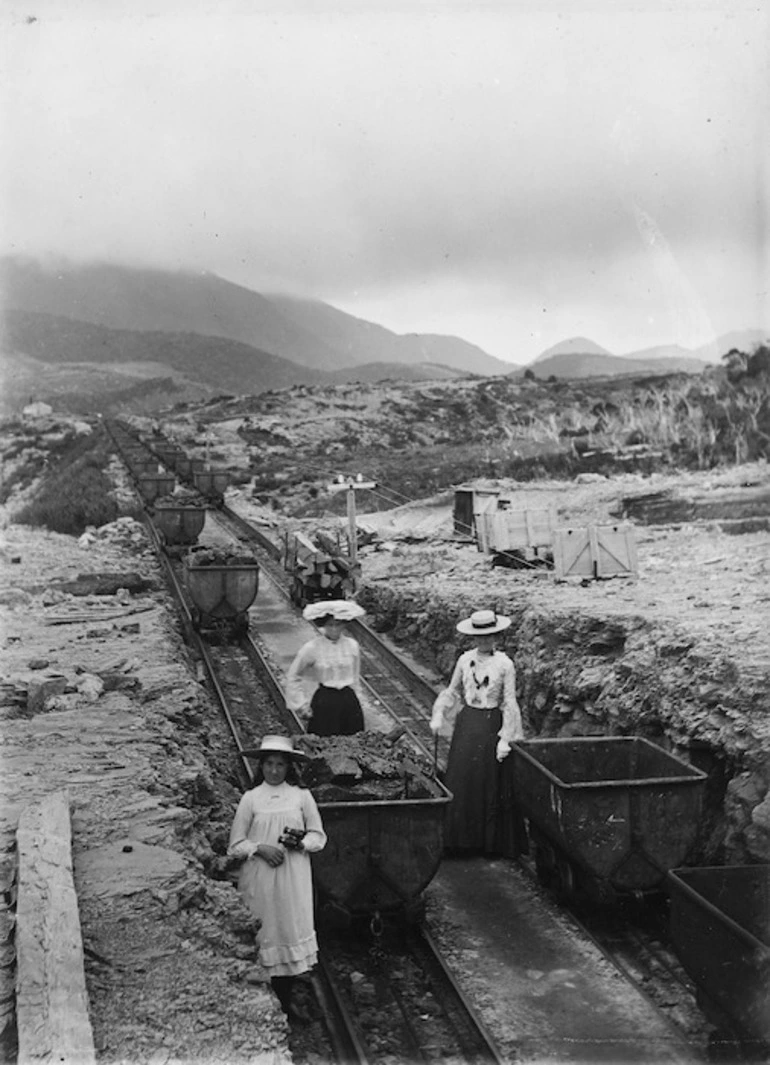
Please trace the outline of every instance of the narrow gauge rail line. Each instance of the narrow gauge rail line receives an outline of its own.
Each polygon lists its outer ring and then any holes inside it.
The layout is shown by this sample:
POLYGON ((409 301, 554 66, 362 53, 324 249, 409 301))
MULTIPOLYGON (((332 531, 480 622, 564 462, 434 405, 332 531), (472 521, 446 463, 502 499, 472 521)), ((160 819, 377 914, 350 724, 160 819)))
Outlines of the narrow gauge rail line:
MULTIPOLYGON (((413 930, 399 948, 399 962, 403 975, 387 972, 387 1010, 378 1009, 378 1021, 361 1023, 361 1011, 350 997, 344 969, 340 969, 338 944, 334 939, 323 942, 322 964, 311 983, 320 1009, 331 1049, 338 1061, 360 1065, 388 1058, 387 1048, 392 1044, 394 1030, 408 1053, 404 1060, 434 1060, 466 1062, 502 1062, 492 1040, 427 934, 413 930), (427 1036, 423 1000, 433 1003, 427 1036)), ((241 752, 251 744, 242 740, 242 726, 254 729, 254 719, 235 704, 253 690, 255 676, 271 694, 279 716, 287 713, 279 683, 260 650, 248 634, 235 645, 212 644, 193 628, 191 611, 175 565, 163 549, 150 515, 146 520, 185 622, 184 629, 203 661, 247 774, 252 774, 241 752), (244 671, 244 658, 252 668, 244 671)), ((302 731, 299 722, 294 719, 293 731, 302 731)))
MULTIPOLYGON (((694 1004, 691 985, 672 952, 665 945, 665 936, 656 944, 655 937, 621 918, 608 926, 606 919, 580 912, 566 900, 562 899, 580 928, 617 969, 668 1019, 669 1025, 700 1051, 704 1040, 702 1017, 694 1004)), ((149 515, 146 519, 157 551, 163 563, 182 614, 186 637, 202 659, 239 753, 245 748, 239 737, 257 724, 237 705, 244 692, 250 694, 255 686, 252 677, 236 679, 246 659, 252 666, 245 673, 255 673, 271 693, 278 715, 286 714, 280 686, 255 642, 248 636, 237 645, 215 648, 195 631, 178 570, 164 552, 149 515)), ((316 996, 324 1012, 335 1059, 341 1062, 366 1062, 371 1051, 360 1039, 345 1004, 345 995, 335 979, 332 965, 325 960, 313 980, 316 996)), ((213 512, 239 541, 246 541, 265 552, 264 572, 281 588, 286 591, 286 577, 278 562, 280 550, 272 541, 229 507, 213 512)), ((363 648, 371 646, 382 650, 380 663, 371 670, 373 676, 384 670, 382 660, 394 662, 393 670, 402 676, 411 668, 381 642, 371 630, 359 624, 356 634, 363 648)), ((423 679, 412 672, 413 689, 421 690, 422 703, 410 732, 428 728, 424 709, 434 693, 423 679)), ((433 1060, 430 1045, 413 1060, 433 1060)), ((498 1060, 493 1045, 489 1056, 462 1060, 498 1060)), ((128 436, 117 445, 122 453, 131 442, 128 436)), ((404 1004, 404 996, 394 991, 394 998, 404 1004)), ((295 719, 289 728, 302 731, 295 719)), ((250 774, 248 763, 242 759, 245 774, 250 774)), ((521 863, 534 878, 534 869, 521 863)))
POLYGON ((569 910, 583 932, 659 1012, 666 1017, 672 1028, 686 1039, 696 1053, 707 1059, 708 1049, 703 1015, 697 1005, 695 987, 679 962, 671 946, 668 929, 659 907, 661 900, 651 899, 644 903, 633 903, 632 913, 626 907, 593 909, 571 906, 569 910))
POLYGON ((503 1059, 485 1025, 458 986, 425 927, 391 928, 373 932, 371 927, 369 937, 358 934, 328 938, 321 933, 324 978, 331 981, 337 1005, 352 1026, 359 1060, 370 1062, 385 1061, 461 1063, 502 1063, 503 1059))
MULTIPOLYGON (((696 1055, 707 1061, 708 1053, 704 1018, 696 1002, 695 989, 672 949, 667 925, 660 908, 661 899, 624 899, 613 905, 593 906, 580 894, 556 891, 557 900, 583 934, 666 1021, 671 1030, 686 1041, 696 1055)), ((534 863, 526 858, 520 858, 518 863, 533 882, 539 882, 534 863)))
MULTIPOLYGON (((357 619, 350 623, 350 630, 361 646, 362 683, 372 699, 390 716, 396 726, 403 728, 415 746, 440 769, 445 768, 449 744, 445 738, 434 738, 429 729, 430 712, 437 693, 435 689, 366 625, 357 619)), ((260 554, 260 563, 264 576, 268 577, 289 601, 289 584, 286 573, 280 564, 281 550, 273 541, 230 507, 226 506, 211 513, 225 530, 242 542, 245 541, 266 554, 260 554)))

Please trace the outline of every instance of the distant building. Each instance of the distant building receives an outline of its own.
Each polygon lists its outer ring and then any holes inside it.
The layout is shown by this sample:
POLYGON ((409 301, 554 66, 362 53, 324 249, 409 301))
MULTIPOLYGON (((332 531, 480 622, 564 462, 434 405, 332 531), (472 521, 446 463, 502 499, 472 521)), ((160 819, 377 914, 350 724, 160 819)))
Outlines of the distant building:
POLYGON ((37 419, 51 416, 53 413, 53 409, 50 405, 40 401, 36 401, 29 404, 23 408, 22 417, 29 419, 37 419))

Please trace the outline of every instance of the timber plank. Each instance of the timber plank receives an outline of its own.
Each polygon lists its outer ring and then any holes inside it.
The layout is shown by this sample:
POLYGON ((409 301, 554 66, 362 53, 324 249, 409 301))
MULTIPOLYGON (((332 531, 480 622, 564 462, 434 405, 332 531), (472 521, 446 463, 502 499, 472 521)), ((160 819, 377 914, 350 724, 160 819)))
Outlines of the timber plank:
POLYGON ((18 867, 17 925, 16 934, 17 968, 16 993, 19 1065, 53 1061, 67 1065, 90 1065, 96 1060, 84 972, 82 938, 72 865, 69 796, 60 790, 23 809, 17 830, 18 867))

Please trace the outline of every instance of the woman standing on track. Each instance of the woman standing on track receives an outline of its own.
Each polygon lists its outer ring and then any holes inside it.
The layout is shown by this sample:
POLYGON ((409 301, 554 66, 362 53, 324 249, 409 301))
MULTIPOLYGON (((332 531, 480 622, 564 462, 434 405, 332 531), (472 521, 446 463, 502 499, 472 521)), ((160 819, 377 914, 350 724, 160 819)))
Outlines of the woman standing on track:
POLYGON ((307 730, 320 736, 349 735, 363 730, 364 722, 360 699, 360 650, 358 642, 345 632, 347 622, 364 615, 365 611, 355 602, 348 600, 331 600, 309 604, 303 611, 303 617, 317 624, 321 632, 301 647, 287 673, 286 706, 303 719, 310 713, 307 730))
POLYGON ((514 857, 526 849, 523 824, 512 803, 510 770, 501 764, 511 750, 511 742, 523 738, 522 718, 516 695, 515 667, 508 655, 495 649, 495 637, 510 626, 510 619, 491 610, 479 610, 456 625, 459 633, 475 636, 475 647, 459 656, 450 683, 438 696, 434 704, 430 727, 435 735, 440 731, 446 712, 459 709, 453 732, 444 782, 454 796, 448 812, 444 846, 452 853, 477 853, 514 857))
POLYGON ((312 877, 310 854, 322 850, 327 839, 316 803, 310 791, 299 785, 298 761, 307 757, 294 749, 290 737, 267 734, 258 750, 245 750, 244 755, 258 758, 256 785, 241 797, 231 829, 228 854, 245 860, 240 870, 239 889, 249 910, 261 923, 258 939, 260 960, 267 972, 284 1012, 298 1019, 306 1019, 292 999, 295 977, 310 970, 317 962, 317 943, 314 923, 312 877))

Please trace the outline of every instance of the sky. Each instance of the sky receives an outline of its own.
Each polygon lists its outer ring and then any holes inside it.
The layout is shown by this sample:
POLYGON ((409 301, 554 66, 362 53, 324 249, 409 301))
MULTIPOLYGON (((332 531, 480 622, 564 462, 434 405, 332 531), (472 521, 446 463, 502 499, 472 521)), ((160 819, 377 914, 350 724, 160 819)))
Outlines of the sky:
POLYGON ((583 335, 618 355, 665 343, 695 348, 732 329, 770 328, 770 5, 730 0, 507 2, 312 3, 252 0, 42 0, 23 6, 7 0, 0 17, 3 81, 0 91, 0 253, 210 272, 251 289, 316 298, 400 333, 429 332, 461 336, 499 358, 521 365, 563 339, 583 335))

